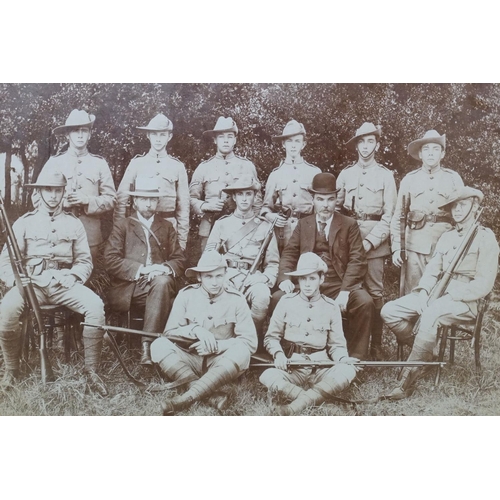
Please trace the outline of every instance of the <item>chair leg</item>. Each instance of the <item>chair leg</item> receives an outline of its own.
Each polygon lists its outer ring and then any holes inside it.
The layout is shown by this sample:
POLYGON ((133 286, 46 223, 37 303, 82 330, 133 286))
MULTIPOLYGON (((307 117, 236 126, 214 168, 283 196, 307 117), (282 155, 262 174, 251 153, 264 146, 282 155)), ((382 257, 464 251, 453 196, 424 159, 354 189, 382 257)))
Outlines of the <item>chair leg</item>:
MULTIPOLYGON (((450 338, 449 340, 450 344, 449 357, 449 361, 450 365, 454 365, 455 347, 455 340, 454 338, 450 338)), ((451 326, 451 333, 450 337, 455 337, 456 337, 457 333, 456 328, 455 326, 451 326)))
POLYGON ((474 342, 474 349, 475 363, 476 373, 480 373, 481 369, 480 354, 480 344, 481 322, 477 321, 475 327, 473 340, 474 342))
MULTIPOLYGON (((438 360, 439 362, 443 362, 446 346, 448 334, 448 327, 441 327, 441 338, 439 346, 439 351, 438 360)), ((441 365, 438 365, 436 375, 435 382, 435 386, 439 385, 440 380, 441 376, 441 365)))

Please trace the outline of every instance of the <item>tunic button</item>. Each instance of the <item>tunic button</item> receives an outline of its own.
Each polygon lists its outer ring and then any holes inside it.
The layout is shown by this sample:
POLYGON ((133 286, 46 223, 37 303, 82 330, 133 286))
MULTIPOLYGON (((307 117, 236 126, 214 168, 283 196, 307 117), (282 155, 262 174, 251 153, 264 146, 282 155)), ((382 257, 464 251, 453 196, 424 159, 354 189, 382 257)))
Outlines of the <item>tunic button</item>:
POLYGON ((307 332, 306 331, 305 336, 309 336, 309 333, 307 332))
POLYGON ((429 187, 431 188, 428 190, 433 191, 433 187, 429 187))
POLYGON ((314 306, 311 304, 310 303, 308 307, 311 308, 314 306))
POLYGON ((431 200, 428 202, 432 204, 434 200, 431 200))
POLYGON ((208 319, 211 320, 214 318, 212 316, 208 316, 208 319))
POLYGON ((156 175, 159 176, 160 174, 158 171, 156 175))
POLYGON ((307 322, 310 322, 311 320, 311 318, 307 318, 307 322))
POLYGON ((296 171, 297 167, 296 166, 293 167, 296 171))
POLYGON ((57 245, 55 243, 50 243, 52 244, 49 246, 54 247, 57 245))
MULTIPOLYGON (((81 176, 82 174, 82 172, 78 172, 78 175, 81 176)), ((79 163, 81 163, 80 160, 79 163)))
POLYGON ((456 249, 458 247, 455 245, 454 244, 453 249, 456 249))
POLYGON ((296 183, 297 181, 297 179, 293 179, 293 183, 296 183))
POLYGON ((55 219, 53 217, 50 219, 52 223, 53 221, 54 223, 55 219))
POLYGON ((366 175, 366 173, 367 172, 363 171, 363 175, 366 175))
POLYGON ((83 187, 80 185, 78 185, 77 188, 80 189, 83 187))
POLYGON ((229 161, 225 161, 225 164, 228 165, 229 163, 229 161))
POLYGON ((52 229, 52 233, 55 233, 56 231, 56 229, 52 229))
POLYGON ((213 300, 210 300, 209 303, 210 304, 212 305, 214 302, 213 300))
MULTIPOLYGON (((80 160, 78 160, 78 164, 81 164, 83 162, 80 160)), ((80 174, 79 173, 79 175, 80 175, 80 174)))
POLYGON ((160 160, 157 160, 157 163, 160 163, 160 160))
POLYGON ((295 193, 294 192, 293 197, 296 197, 298 195, 295 193))
POLYGON ((434 179, 434 176, 430 176, 430 179, 434 179))
POLYGON ((229 172, 225 172, 225 175, 228 176, 229 176, 229 172))
POLYGON ((360 201, 362 199, 364 198, 361 196, 359 196, 360 201))
POLYGON ((242 225, 245 225, 247 223, 244 221, 242 221, 242 225))
POLYGON ((360 183, 361 188, 363 185, 364 187, 364 183, 360 183))

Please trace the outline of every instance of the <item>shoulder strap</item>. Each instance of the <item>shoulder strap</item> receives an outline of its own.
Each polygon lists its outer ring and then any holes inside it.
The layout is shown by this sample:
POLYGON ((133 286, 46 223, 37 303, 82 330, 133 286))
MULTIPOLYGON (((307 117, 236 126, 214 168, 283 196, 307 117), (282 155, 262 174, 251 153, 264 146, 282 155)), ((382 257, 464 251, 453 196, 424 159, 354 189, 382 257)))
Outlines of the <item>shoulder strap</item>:
POLYGON ((256 217, 254 217, 251 221, 246 224, 233 234, 224 242, 223 241, 222 247, 228 251, 253 231, 261 224, 262 220, 256 217))

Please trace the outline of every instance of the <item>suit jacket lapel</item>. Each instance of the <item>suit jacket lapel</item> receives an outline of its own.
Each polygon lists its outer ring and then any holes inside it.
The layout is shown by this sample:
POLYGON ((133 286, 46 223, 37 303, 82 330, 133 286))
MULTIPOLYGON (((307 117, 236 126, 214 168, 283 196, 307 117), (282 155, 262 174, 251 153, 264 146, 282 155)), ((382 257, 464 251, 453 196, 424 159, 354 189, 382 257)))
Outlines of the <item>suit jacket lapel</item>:
MULTIPOLYGON (((137 222, 131 219, 129 219, 129 220, 132 225, 134 233, 146 246, 146 243, 144 231, 140 223, 137 222)), ((133 217, 137 217, 138 216, 134 213, 133 217)))
POLYGON ((315 244, 316 238, 316 220, 315 216, 311 216, 313 217, 308 217, 303 220, 306 225, 305 238, 305 244, 306 252, 313 252, 315 244))
POLYGON ((328 238, 330 248, 331 247, 333 247, 334 241, 337 234, 341 226, 341 222, 339 218, 334 214, 329 233, 328 238))

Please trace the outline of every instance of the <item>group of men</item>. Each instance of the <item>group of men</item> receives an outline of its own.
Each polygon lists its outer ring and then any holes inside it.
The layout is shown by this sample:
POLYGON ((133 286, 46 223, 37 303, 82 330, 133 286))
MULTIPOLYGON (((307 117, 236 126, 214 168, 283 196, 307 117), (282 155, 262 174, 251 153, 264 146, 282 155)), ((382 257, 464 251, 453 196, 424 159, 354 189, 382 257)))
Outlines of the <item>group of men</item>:
MULTIPOLYGON (((280 415, 294 415, 346 388, 356 376, 358 360, 383 359, 382 330, 384 321, 400 342, 412 346, 409 360, 431 360, 440 326, 475 318, 477 301, 492 290, 498 266, 498 245, 492 232, 482 227, 454 272, 451 285, 440 299, 430 303, 429 293, 454 256, 461 239, 474 222, 483 197, 479 190, 465 187, 458 173, 440 166, 446 150, 446 138, 432 129, 408 145, 408 153, 423 164, 403 179, 398 193, 392 172, 375 160, 381 139, 381 127, 365 122, 345 146, 356 152, 359 160, 336 177, 303 160, 307 132, 302 124, 292 119, 274 140, 282 143, 286 158, 269 175, 263 194, 254 163, 233 153, 239 129, 232 118, 219 117, 214 129, 204 132, 216 145, 217 154, 197 167, 189 184, 185 166, 166 152, 174 124, 161 113, 138 130, 147 134, 151 150, 131 161, 116 191, 107 161, 89 153, 87 146, 96 117, 80 110, 73 110, 64 124, 53 131, 67 137, 68 151, 48 160, 33 187, 33 211, 18 219, 13 227, 28 270, 40 304, 60 304, 84 315, 86 323, 105 325, 104 301, 85 286, 100 252, 112 283, 105 301, 111 312, 141 308, 144 317, 141 365, 157 364, 170 380, 187 391, 165 401, 164 414, 175 413, 210 395, 219 409, 228 402, 220 387, 244 373, 258 348, 272 356, 274 367, 263 372, 259 380, 271 391, 281 393, 290 403, 277 409, 280 415), (384 263, 391 254, 394 265, 406 267, 404 296, 384 305, 384 263), (191 211, 199 217, 199 236, 202 253, 198 265, 187 268, 186 254, 191 211), (100 225, 104 214, 114 209, 114 227, 104 243, 100 225), (334 361, 333 366, 317 370, 301 365, 300 361, 334 361), (401 214, 408 206, 404 247, 401 240, 401 214), (182 273, 197 282, 177 290, 182 273), (290 360, 299 361, 299 366, 290 370, 290 360), (146 333, 165 333, 155 340, 146 333), (413 325, 422 316, 416 333, 413 325)), ((22 291, 14 286, 0 302, 0 342, 5 362, 4 390, 16 385, 19 375, 19 318, 25 307, 22 291)), ((83 331, 86 376, 89 388, 103 396, 109 392, 98 373, 104 331, 87 325, 83 331)), ((390 395, 397 400, 410 395, 420 374, 419 368, 406 369, 390 395)), ((0 256, 0 278, 10 287, 15 281, 7 247, 0 256)))

